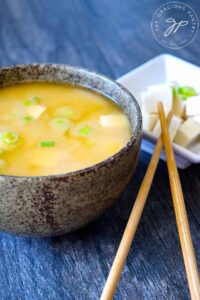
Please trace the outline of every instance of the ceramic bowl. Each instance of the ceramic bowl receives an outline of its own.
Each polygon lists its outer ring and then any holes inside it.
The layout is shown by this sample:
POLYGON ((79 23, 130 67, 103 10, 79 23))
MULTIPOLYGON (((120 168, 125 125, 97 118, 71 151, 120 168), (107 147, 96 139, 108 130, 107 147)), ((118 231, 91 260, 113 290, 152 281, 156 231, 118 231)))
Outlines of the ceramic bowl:
POLYGON ((14 176, 0 175, 0 231, 18 234, 36 236, 46 236, 64 234, 77 229, 83 226, 103 213, 120 195, 125 188, 133 174, 136 166, 140 150, 142 127, 142 121, 140 109, 134 97, 124 88, 119 84, 106 77, 99 74, 75 67, 63 65, 47 64, 34 64, 5 67, 0 69, 0 87, 6 86, 18 83, 27 82, 44 81, 62 83, 66 83, 88 88, 106 96, 121 106, 123 110, 130 119, 133 133, 127 144, 117 153, 111 157, 97 164, 87 168, 73 172, 55 175, 30 177, 26 176, 14 176))

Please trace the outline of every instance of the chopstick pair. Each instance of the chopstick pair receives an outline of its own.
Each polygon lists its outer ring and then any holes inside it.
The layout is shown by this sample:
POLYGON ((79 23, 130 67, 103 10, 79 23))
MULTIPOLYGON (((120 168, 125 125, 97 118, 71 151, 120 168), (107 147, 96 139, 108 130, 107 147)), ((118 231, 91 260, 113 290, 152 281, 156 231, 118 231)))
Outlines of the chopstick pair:
POLYGON ((167 127, 170 123, 172 118, 172 112, 169 113, 166 121, 162 103, 160 102, 158 105, 162 134, 157 143, 142 183, 137 196, 131 213, 122 238, 108 277, 101 296, 101 300, 110 300, 112 299, 130 248, 147 198, 155 173, 163 146, 163 141, 165 148, 171 189, 176 219, 184 260, 189 286, 191 296, 192 300, 200 300, 200 293, 199 276, 193 247, 187 217, 184 200, 179 177, 169 135, 167 127))

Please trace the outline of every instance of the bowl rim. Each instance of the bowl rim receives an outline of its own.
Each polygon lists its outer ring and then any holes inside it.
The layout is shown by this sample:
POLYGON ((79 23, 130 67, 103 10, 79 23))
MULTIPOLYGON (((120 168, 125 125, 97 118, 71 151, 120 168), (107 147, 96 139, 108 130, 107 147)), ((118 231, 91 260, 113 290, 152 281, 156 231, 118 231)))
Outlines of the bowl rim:
MULTIPOLYGON (((130 146, 134 145, 137 141, 139 137, 142 133, 142 116, 140 106, 135 98, 123 85, 106 75, 104 75, 96 71, 92 71, 86 68, 82 68, 82 67, 65 64, 53 63, 32 63, 28 64, 17 64, 0 67, 0 72, 6 71, 12 69, 22 69, 28 67, 39 67, 60 68, 64 68, 82 72, 95 75, 99 78, 103 80, 109 81, 117 86, 126 94, 128 94, 132 101, 136 112, 134 128, 132 128, 132 132, 131 136, 128 141, 119 151, 100 162, 92 165, 85 168, 69 172, 49 175, 35 175, 37 176, 16 175, 0 174, 0 177, 3 178, 23 180, 33 180, 56 179, 60 179, 68 177, 71 177, 84 174, 93 172, 97 169, 101 168, 110 163, 112 163, 122 155, 124 155, 130 146)), ((95 89, 88 87, 87 88, 95 91, 95 89)), ((96 91, 100 94, 101 94, 101 91, 96 91)), ((55 80, 50 82, 56 82, 55 80)))

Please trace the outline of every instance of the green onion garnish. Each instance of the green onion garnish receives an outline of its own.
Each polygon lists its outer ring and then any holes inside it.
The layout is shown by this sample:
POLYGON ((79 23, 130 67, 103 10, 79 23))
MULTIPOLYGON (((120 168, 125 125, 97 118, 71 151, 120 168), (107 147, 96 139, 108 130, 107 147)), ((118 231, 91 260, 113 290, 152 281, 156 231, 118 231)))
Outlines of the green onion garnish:
POLYGON ((178 87, 177 89, 177 93, 181 96, 182 100, 187 100, 188 97, 196 96, 197 94, 196 90, 192 87, 188 86, 181 86, 183 87, 178 87))
POLYGON ((184 101, 187 100, 188 96, 186 95, 181 95, 181 99, 184 101))
POLYGON ((34 96, 32 99, 32 101, 35 105, 36 104, 40 103, 40 98, 38 96, 34 96))
POLYGON ((52 120, 51 123, 53 126, 60 128, 67 128, 69 127, 69 123, 68 120, 61 118, 56 118, 52 120))
POLYGON ((176 87, 172 87, 172 90, 173 96, 176 96, 177 92, 177 88, 176 87))
POLYGON ((84 126, 78 130, 79 134, 84 135, 88 135, 92 130, 92 128, 88 125, 86 125, 84 126))
POLYGON ((40 103, 40 98, 36 96, 35 95, 32 99, 28 99, 24 101, 24 105, 26 106, 29 106, 34 105, 40 103))
POLYGON ((24 101, 24 105, 27 106, 31 106, 32 104, 31 100, 28 100, 28 99, 24 101))
POLYGON ((34 119, 30 116, 26 116, 22 118, 22 122, 23 120, 25 123, 29 123, 34 119))
POLYGON ((16 144, 18 142, 19 138, 18 134, 15 132, 10 131, 3 133, 1 137, 1 141, 8 145, 16 144))
POLYGON ((75 119, 77 116, 77 114, 72 110, 68 108, 64 108, 59 110, 61 116, 62 115, 64 117, 71 119, 75 119))
POLYGON ((47 141, 41 141, 40 144, 41 147, 54 147, 55 145, 55 141, 45 140, 47 141))
POLYGON ((69 107, 65 106, 61 107, 60 106, 57 110, 56 108, 55 115, 59 117, 63 117, 73 121, 76 120, 80 119, 80 112, 77 111, 69 107))

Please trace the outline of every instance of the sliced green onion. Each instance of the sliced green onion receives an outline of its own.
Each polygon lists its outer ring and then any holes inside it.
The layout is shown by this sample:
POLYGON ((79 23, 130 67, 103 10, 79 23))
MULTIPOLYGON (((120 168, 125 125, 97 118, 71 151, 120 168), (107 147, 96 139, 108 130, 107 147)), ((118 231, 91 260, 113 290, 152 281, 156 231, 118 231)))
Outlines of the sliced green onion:
POLYGON ((26 106, 29 106, 34 105, 40 103, 40 98, 36 96, 35 95, 32 99, 28 99, 24 101, 24 105, 26 106))
POLYGON ((51 123, 53 126, 60 128, 64 128, 64 129, 69 127, 69 123, 68 120, 67 120, 63 118, 56 118, 52 120, 51 123))
POLYGON ((19 138, 18 133, 10 131, 3 133, 1 137, 1 141, 8 145, 16 144, 18 142, 19 138))
POLYGON ((76 120, 80 119, 80 112, 77 111, 66 106, 62 106, 64 107, 59 107, 57 110, 56 108, 55 115, 59 117, 63 117, 71 120, 76 120))
POLYGON ((64 113, 66 117, 70 118, 74 118, 76 116, 75 112, 69 109, 66 109, 64 113))
POLYGON ((78 130, 79 134, 84 135, 84 136, 89 134, 92 130, 92 128, 88 125, 86 125, 84 126, 78 130))
POLYGON ((64 108, 57 111, 61 113, 59 114, 64 117, 68 118, 72 120, 74 120, 78 119, 79 116, 78 113, 73 110, 69 108, 64 108))
POLYGON ((197 94, 196 90, 192 87, 188 86, 181 86, 183 87, 178 87, 177 89, 177 93, 181 96, 182 100, 187 100, 187 98, 192 96, 196 96, 197 94))
POLYGON ((47 141, 41 141, 40 144, 41 147, 54 147, 55 145, 55 141, 45 140, 47 141))
POLYGON ((36 104, 40 103, 40 98, 38 96, 34 96, 32 99, 32 101, 35 105, 36 104))
POLYGON ((28 99, 24 101, 24 105, 27 106, 31 106, 32 104, 31 100, 28 100, 28 99))
POLYGON ((23 121, 26 123, 30 123, 33 119, 32 117, 27 115, 28 116, 23 117, 22 120, 23 121))
POLYGON ((172 90, 173 96, 176 96, 177 92, 177 88, 175 87, 173 87, 172 90))
POLYGON ((184 101, 187 100, 188 96, 186 95, 181 95, 181 99, 184 101))

